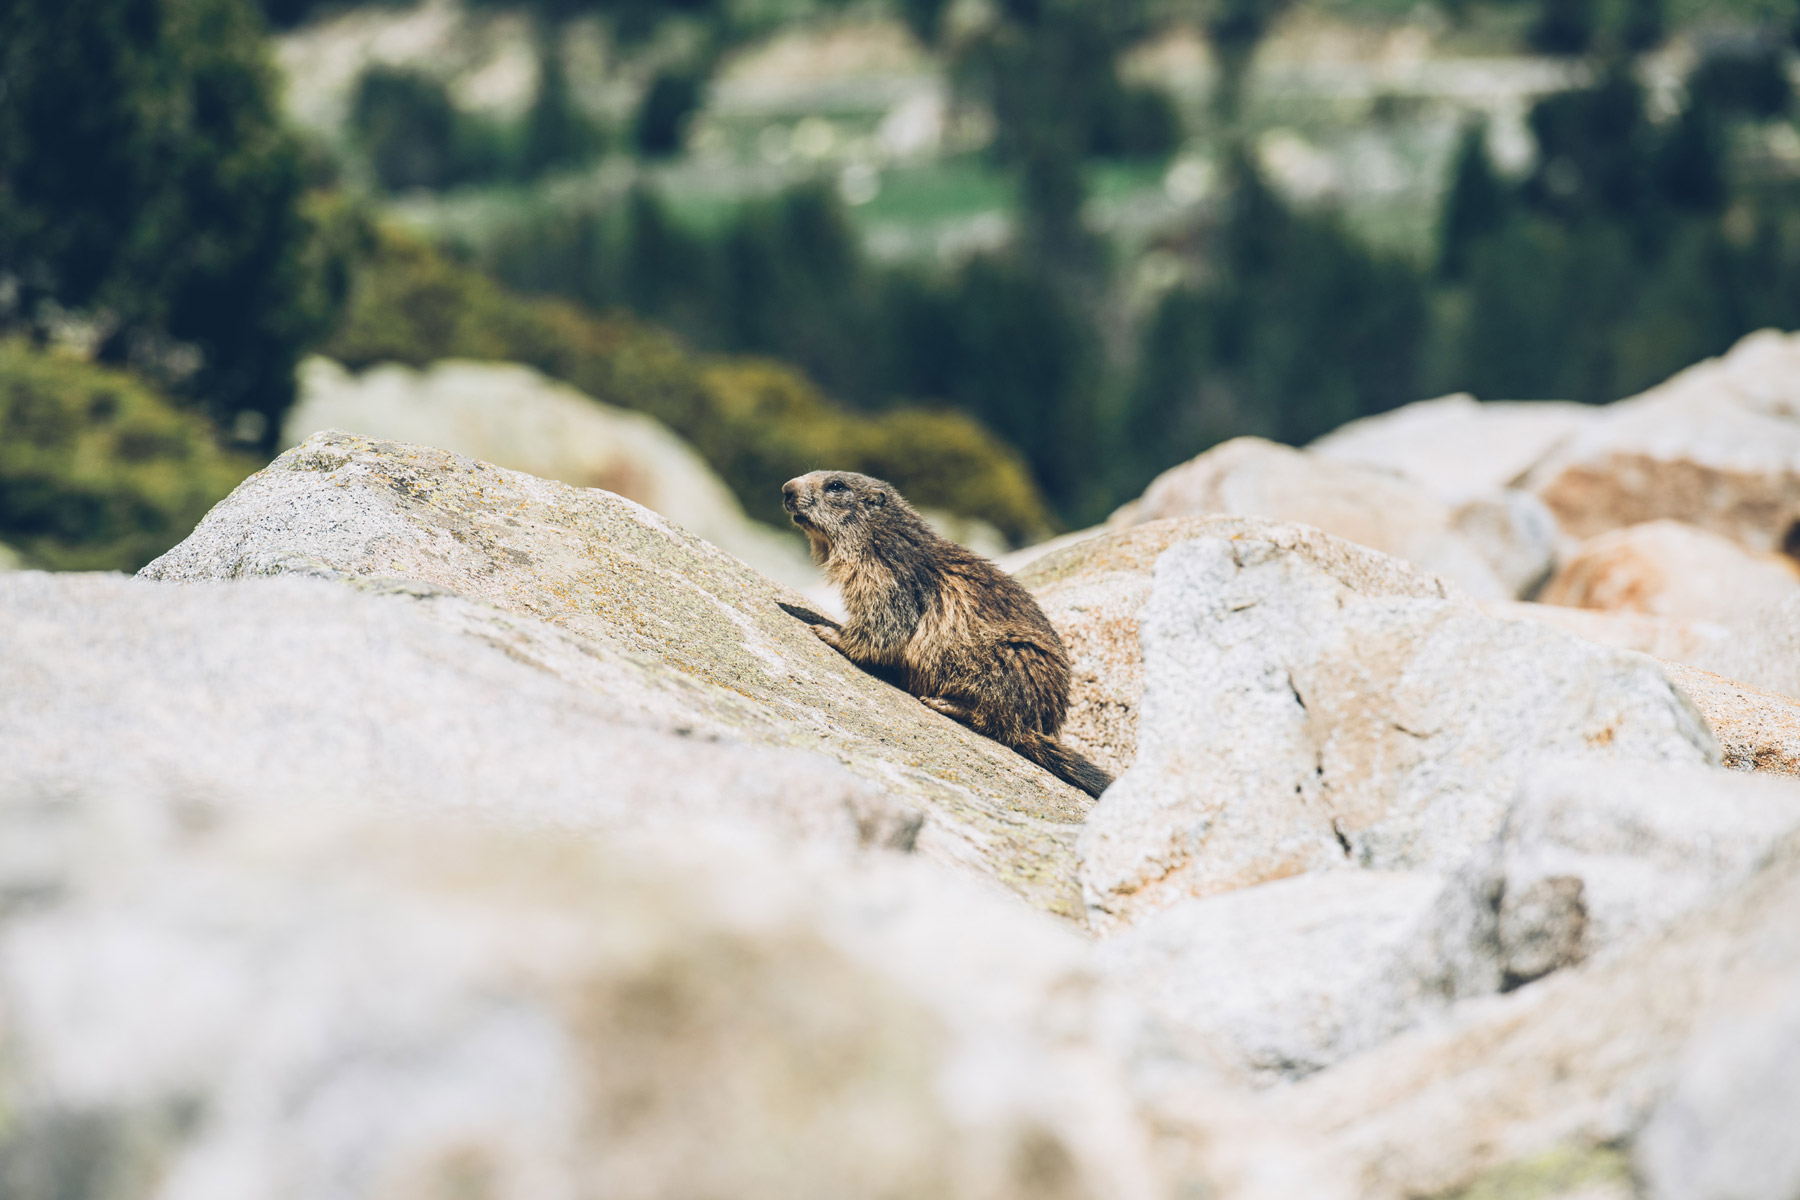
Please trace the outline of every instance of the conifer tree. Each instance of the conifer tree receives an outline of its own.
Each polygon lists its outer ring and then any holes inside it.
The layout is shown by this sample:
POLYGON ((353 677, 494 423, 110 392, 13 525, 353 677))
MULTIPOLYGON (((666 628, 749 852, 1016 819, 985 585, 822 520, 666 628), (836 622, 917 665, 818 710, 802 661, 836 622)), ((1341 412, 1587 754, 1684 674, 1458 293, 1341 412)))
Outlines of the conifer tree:
POLYGON ((277 118, 274 72, 264 49, 262 18, 245 0, 12 0, 0 9, 0 277, 10 298, 0 322, 41 337, 72 313, 91 327, 99 360, 133 365, 247 439, 271 446, 294 392, 294 368, 305 344, 321 332, 331 307, 313 285, 307 255, 312 230, 301 208, 305 181, 302 151, 277 118))

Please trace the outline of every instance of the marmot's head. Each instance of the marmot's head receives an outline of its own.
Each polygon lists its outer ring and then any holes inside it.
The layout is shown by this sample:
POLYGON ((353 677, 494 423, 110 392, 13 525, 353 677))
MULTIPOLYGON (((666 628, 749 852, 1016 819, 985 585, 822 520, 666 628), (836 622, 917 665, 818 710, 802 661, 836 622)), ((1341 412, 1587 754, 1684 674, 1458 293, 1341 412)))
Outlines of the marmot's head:
POLYGON ((783 487, 783 503, 795 523, 807 534, 816 561, 823 563, 834 549, 853 552, 876 535, 879 530, 919 519, 894 487, 884 481, 853 472, 815 471, 788 481, 783 487))

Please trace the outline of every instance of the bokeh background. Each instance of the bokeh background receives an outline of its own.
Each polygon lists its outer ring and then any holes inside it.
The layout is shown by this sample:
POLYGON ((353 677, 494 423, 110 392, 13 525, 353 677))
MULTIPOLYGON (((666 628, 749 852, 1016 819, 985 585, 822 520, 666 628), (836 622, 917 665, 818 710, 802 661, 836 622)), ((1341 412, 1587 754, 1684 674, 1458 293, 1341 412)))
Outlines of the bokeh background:
POLYGON ((1241 433, 1300 444, 1353 419, 1438 393, 1603 403, 1638 392, 1760 327, 1800 328, 1800 154, 1792 82, 1800 9, 1774 0, 471 0, 13 0, 0 9, 0 542, 15 565, 133 570, 182 538, 210 505, 296 437, 295 407, 379 364, 518 362, 608 405, 649 415, 686 440, 752 516, 777 522, 780 481, 820 465, 889 476, 920 504, 1012 546, 1098 521, 1165 468, 1241 433))

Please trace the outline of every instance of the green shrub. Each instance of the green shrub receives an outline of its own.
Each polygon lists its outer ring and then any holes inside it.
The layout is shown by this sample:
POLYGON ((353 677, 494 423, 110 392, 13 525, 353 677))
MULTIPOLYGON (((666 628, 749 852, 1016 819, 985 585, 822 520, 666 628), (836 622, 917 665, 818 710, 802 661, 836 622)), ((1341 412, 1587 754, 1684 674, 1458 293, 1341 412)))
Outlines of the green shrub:
POLYGON ((477 272, 448 262, 421 242, 386 233, 350 294, 346 321, 322 351, 356 369, 389 360, 420 366, 450 357, 524 362, 608 403, 653 415, 692 442, 756 517, 781 522, 780 485, 794 475, 816 468, 858 469, 889 479, 917 503, 989 521, 1017 542, 1044 534, 1052 526, 1042 498, 1017 453, 965 414, 899 408, 876 416, 850 412, 827 399, 799 372, 771 360, 697 356, 670 334, 619 313, 600 318, 564 302, 522 298, 477 272))
POLYGON ((48 568, 135 570, 182 539, 205 513, 258 465, 252 460, 220 451, 206 422, 178 410, 131 375, 36 351, 17 341, 0 343, 0 541, 20 549, 29 564, 48 568))

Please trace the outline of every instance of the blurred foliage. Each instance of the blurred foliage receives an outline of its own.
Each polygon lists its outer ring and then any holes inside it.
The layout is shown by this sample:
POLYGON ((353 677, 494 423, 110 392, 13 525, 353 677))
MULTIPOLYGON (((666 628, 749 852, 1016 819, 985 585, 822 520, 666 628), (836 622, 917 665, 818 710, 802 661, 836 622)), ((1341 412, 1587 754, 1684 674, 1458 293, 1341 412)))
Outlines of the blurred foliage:
POLYGON ((0 540, 19 549, 31 565, 60 569, 135 571, 187 535, 202 515, 260 465, 253 459, 220 451, 205 420, 180 411, 133 376, 39 351, 15 340, 0 342, 0 540))
POLYGON ((1541 154, 1530 175, 1515 184, 1500 182, 1478 138, 1465 143, 1443 223, 1441 261, 1461 268, 1467 283, 1453 293, 1462 315, 1458 325, 1442 330, 1449 370, 1441 385, 1489 397, 1561 397, 1599 403, 1634 393, 1762 326, 1800 327, 1800 209, 1791 193, 1763 192, 1733 182, 1727 152, 1735 126, 1784 111, 1791 101, 1785 74, 1756 69, 1781 55, 1728 44, 1699 61, 1688 81, 1686 108, 1660 125, 1647 118, 1643 90, 1621 64, 1608 69, 1593 85, 1546 96, 1530 115, 1541 154))
POLYGON ((631 146, 639 155, 651 159, 668 157, 680 151, 688 124, 703 98, 705 84, 725 52, 764 28, 759 23, 742 21, 734 7, 721 0, 468 0, 475 7, 523 11, 537 23, 541 83, 528 135, 526 177, 532 177, 549 167, 578 163, 592 156, 600 141, 592 127, 569 102, 560 48, 560 30, 568 21, 589 16, 600 19, 618 46, 629 51, 648 43, 671 22, 685 22, 694 34, 684 55, 662 63, 643 94, 630 125, 631 146), (539 131, 556 121, 560 113, 560 138, 543 139, 539 131), (558 148, 558 156, 547 158, 532 148, 546 143, 558 148))
POLYGON ((1028 471, 1016 454, 964 413, 903 410, 873 416, 847 412, 833 404, 793 368, 765 360, 701 358, 672 336, 621 314, 600 319, 564 302, 526 299, 400 235, 386 235, 356 284, 345 323, 322 351, 356 368, 387 360, 420 365, 448 357, 525 362, 608 403, 649 413, 687 438, 732 487, 755 517, 781 522, 780 485, 790 477, 820 467, 866 471, 891 480, 917 503, 987 520, 1018 541, 1049 531, 1050 519, 1028 471))
MULTIPOLYGON (((1332 212, 1297 210, 1262 178, 1238 95, 1253 55, 1289 0, 1212 0, 1176 14, 1204 26, 1222 68, 1208 136, 1223 166, 1223 192, 1150 248, 1177 266, 1146 293, 1083 216, 1097 162, 1151 173, 1186 137, 1170 99, 1120 75, 1121 53, 1178 10, 1144 0, 1005 0, 950 12, 944 0, 904 0, 899 15, 945 57, 958 97, 992 113, 996 135, 985 157, 1015 188, 1011 242, 954 264, 895 265, 870 258, 835 189, 822 179, 749 203, 710 229, 683 226, 648 185, 577 211, 543 209, 483 239, 476 271, 372 227, 276 120, 260 23, 249 0, 12 0, 0 16, 0 326, 41 343, 89 343, 101 361, 132 366, 167 395, 268 444, 291 397, 293 363, 350 306, 326 350, 354 365, 454 356, 525 361, 611 402, 655 414, 694 443, 759 516, 779 520, 778 483, 816 465, 859 468, 894 479, 920 504, 986 518, 1017 539, 1061 523, 1090 523, 1169 464, 1244 432, 1301 443, 1343 422, 1440 390, 1604 401, 1638 390, 1761 325, 1800 326, 1800 193, 1776 169, 1767 123, 1792 118, 1792 36, 1780 13, 1739 34, 1706 33, 1676 113, 1651 115, 1635 58, 1666 37, 1665 0, 1514 0, 1518 34, 1535 50, 1581 58, 1583 85, 1541 97, 1528 117, 1539 155, 1520 179, 1496 170, 1478 125, 1463 131, 1442 201, 1435 261, 1420 265, 1368 250, 1332 212)), ((539 87, 525 117, 503 125, 459 111, 441 80, 378 66, 360 80, 350 132, 384 191, 528 180, 592 161, 606 140, 573 99, 561 54, 565 23, 591 17, 654 71, 617 144, 648 160, 676 156, 721 55, 799 9, 708 0, 472 0, 529 14, 538 40, 539 87)), ((269 20, 288 25, 330 10, 307 0, 262 0, 269 20)))
POLYGON ((1496 170, 1486 150, 1487 129, 1484 122, 1473 122, 1465 127, 1452 163, 1450 182, 1444 198, 1439 227, 1438 273, 1451 280, 1462 279, 1467 273, 1469 252, 1474 243, 1499 229, 1505 220, 1510 191, 1496 170))
POLYGON ((545 30, 539 37, 539 77, 533 100, 525 118, 518 174, 528 180, 552 170, 573 167, 593 160, 605 147, 606 139, 599 126, 575 105, 558 40, 552 30, 545 30))
POLYGON ((1147 20, 1134 4, 1093 4, 1082 0, 1015 0, 999 6, 1001 17, 954 49, 951 70, 962 92, 978 98, 993 112, 998 132, 993 151, 1001 161, 1024 162, 1044 153, 1066 154, 1079 161, 1092 157, 1161 157, 1174 150, 1182 134, 1180 118, 1162 92, 1122 81, 1117 69, 1118 58, 1131 42, 1148 30, 1147 20))
POLYGON ((1420 357, 1429 332, 1430 310, 1425 282, 1409 263, 1366 251, 1332 218, 1295 212, 1266 185, 1247 156, 1234 164, 1227 210, 1208 255, 1212 269, 1202 283, 1170 291, 1150 322, 1129 409, 1128 442, 1142 462, 1168 464, 1234 435, 1252 433, 1299 445, 1350 420, 1418 398, 1420 357))
MULTIPOLYGON (((1249 65, 1257 45, 1289 5, 1290 0, 1217 0, 1206 21, 1206 29, 1219 60, 1220 74, 1214 98, 1214 108, 1228 121, 1235 120, 1240 114, 1249 65)), ((1464 0, 1446 0, 1453 11, 1464 0)))
POLYGON ((1789 76, 1786 49, 1769 37, 1749 37, 1714 43, 1689 76, 1686 85, 1692 109, 1726 116, 1765 120, 1785 115, 1793 105, 1793 87, 1789 76))
POLYGON ((989 110, 996 125, 990 155, 1017 174, 1022 250, 1044 271, 1042 281, 1061 290, 1070 305, 1104 280, 1105 249, 1082 222, 1081 210, 1086 197, 1083 164, 1093 158, 1162 159, 1174 152, 1184 136, 1181 118, 1169 98, 1156 89, 1125 82, 1118 72, 1119 57, 1132 42, 1150 30, 1148 10, 1139 0, 1097 4, 1087 0, 1005 0, 986 25, 951 48, 950 74, 958 92, 989 110))
POLYGON ((978 256, 944 277, 868 262, 833 190, 812 183, 747 208, 717 236, 696 235, 675 224, 653 192, 641 188, 622 206, 526 223, 491 244, 483 265, 521 290, 566 295, 599 310, 623 305, 715 351, 775 356, 793 362, 836 394, 867 410, 899 403, 954 406, 1021 449, 1034 475, 1067 523, 1101 518, 1115 501, 1101 482, 1097 390, 1102 384, 1101 352, 1092 320, 1029 255, 978 256))
MULTIPOLYGON (((1541 97, 1528 117, 1540 154, 1524 179, 1505 179, 1487 157, 1485 129, 1464 130, 1443 202, 1437 261, 1425 267, 1368 249, 1332 214, 1296 211, 1266 184, 1246 149, 1228 158, 1224 202, 1158 242, 1184 265, 1185 280, 1126 323, 1108 255, 1082 223, 1083 162, 1102 151, 1093 134, 1112 60, 1095 51, 1128 17, 1067 14, 1055 0, 1015 2, 958 61, 993 87, 1003 149, 1021 184, 1018 232, 1010 248, 937 271, 870 261, 832 188, 814 183, 745 207, 718 233, 684 229, 646 187, 626 201, 520 225, 485 244, 482 265, 521 290, 569 295, 595 307, 628 306, 711 350, 772 355, 796 362, 835 394, 871 411, 899 403, 955 406, 1017 445, 1064 523, 1089 523, 1171 463, 1240 433, 1304 442, 1342 423, 1440 390, 1605 401, 1634 392, 1764 324, 1800 325, 1796 196, 1749 186, 1732 176, 1731 147, 1746 127, 1789 112, 1788 51, 1769 38, 1711 42, 1687 82, 1685 107, 1668 120, 1651 121, 1632 64, 1614 48, 1596 56, 1591 84, 1541 97), (1070 85, 1066 95, 1011 70, 1009 54, 1070 85)), ((1636 2, 1606 7, 1589 42, 1613 48, 1656 40, 1660 7, 1636 2)), ((1252 45, 1275 8, 1219 9, 1252 45)))
POLYGON ((0 324, 38 337, 77 335, 106 363, 129 364, 246 439, 268 445, 294 392, 294 368, 307 343, 329 326, 335 296, 312 273, 325 265, 310 248, 316 233, 303 206, 306 160, 279 120, 261 20, 246 0, 13 0, 0 8, 0 272, 0 324))
POLYGON ((317 17, 328 16, 334 12, 352 8, 397 8, 409 6, 415 0, 257 0, 269 27, 280 30, 291 29, 317 17))
POLYGON ((443 83, 421 71, 376 65, 362 73, 352 97, 347 123, 351 137, 366 157, 376 180, 384 190, 441 189, 463 183, 501 179, 509 174, 503 132, 492 123, 464 114, 455 107, 443 83))
POLYGON ((633 144, 639 153, 648 158, 664 158, 676 154, 682 147, 687 126, 701 99, 704 80, 695 71, 682 69, 658 72, 646 90, 633 125, 633 144))
POLYGON ((1600 6, 1597 0, 1538 0, 1536 15, 1526 33, 1527 44, 1533 49, 1545 54, 1571 56, 1584 55, 1593 45, 1598 23, 1600 6))
POLYGON ((360 75, 346 121, 351 138, 380 187, 393 193, 414 189, 440 190, 464 184, 532 180, 552 170, 573 167, 592 160, 606 147, 604 132, 574 104, 559 54, 551 47, 542 54, 539 84, 523 120, 512 125, 459 110, 442 81, 424 71, 375 65, 360 75))

